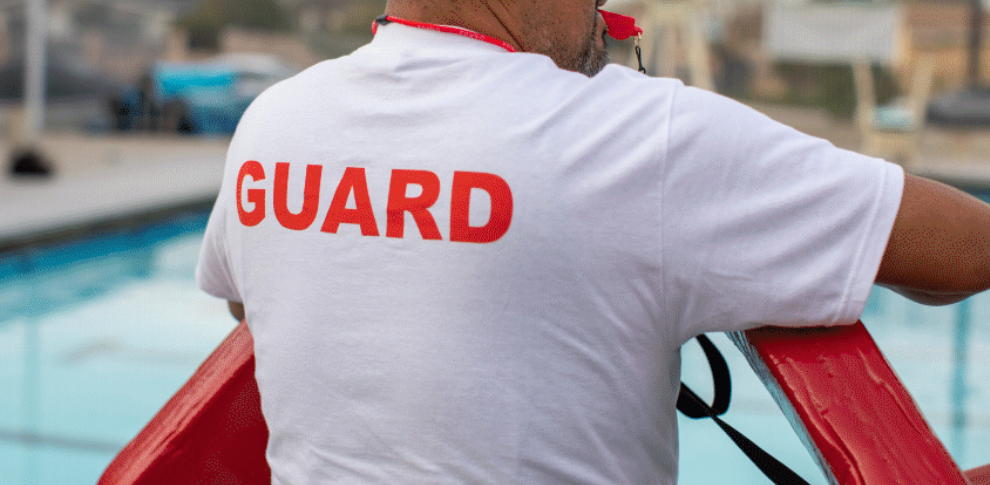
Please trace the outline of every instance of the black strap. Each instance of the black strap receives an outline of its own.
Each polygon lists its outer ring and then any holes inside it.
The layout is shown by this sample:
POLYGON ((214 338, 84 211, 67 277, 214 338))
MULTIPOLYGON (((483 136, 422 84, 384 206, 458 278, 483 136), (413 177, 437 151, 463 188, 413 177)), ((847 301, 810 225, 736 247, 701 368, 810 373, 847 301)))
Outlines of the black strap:
POLYGON ((642 51, 639 42, 640 40, 638 36, 635 41, 634 48, 638 63, 638 71, 644 74, 648 73, 647 72, 642 60, 642 51))
POLYGON ((731 393, 731 381, 726 361, 711 341, 704 335, 699 335, 697 339, 704 351, 713 375, 715 394, 712 405, 706 403, 682 382, 677 402, 677 409, 691 419, 711 418, 722 429, 754 464, 776 485, 810 485, 789 468, 718 417, 728 410, 731 393))
POLYGON ((727 363, 715 345, 704 335, 699 335, 695 338, 701 346, 704 352, 712 373, 714 384, 714 396, 711 407, 705 403, 682 382, 677 404, 677 409, 689 418, 698 419, 709 417, 713 414, 717 416, 723 415, 728 409, 731 398, 731 379, 727 363))

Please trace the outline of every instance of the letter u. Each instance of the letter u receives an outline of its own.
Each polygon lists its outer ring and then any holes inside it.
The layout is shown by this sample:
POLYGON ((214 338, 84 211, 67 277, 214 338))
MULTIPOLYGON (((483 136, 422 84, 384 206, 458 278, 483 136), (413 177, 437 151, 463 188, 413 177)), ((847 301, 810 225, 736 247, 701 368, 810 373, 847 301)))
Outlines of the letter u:
POLYGON ((299 213, 295 214, 289 211, 287 205, 290 163, 281 162, 276 164, 273 199, 274 211, 277 219, 283 227, 293 230, 305 230, 315 221, 319 206, 319 200, 322 171, 322 165, 307 165, 305 178, 303 207, 299 213))

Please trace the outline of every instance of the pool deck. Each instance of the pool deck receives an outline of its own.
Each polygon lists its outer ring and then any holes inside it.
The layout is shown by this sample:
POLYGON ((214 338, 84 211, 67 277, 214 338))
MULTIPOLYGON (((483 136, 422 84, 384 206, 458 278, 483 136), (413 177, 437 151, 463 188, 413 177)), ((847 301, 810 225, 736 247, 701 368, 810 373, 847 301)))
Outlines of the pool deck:
MULTIPOLYGON (((180 207, 209 204, 218 191, 228 139, 207 139, 186 137, 134 136, 102 137, 98 138, 68 134, 46 136, 39 145, 39 151, 54 165, 55 173, 53 177, 13 176, 4 171, 0 183, 0 251, 90 230, 112 222, 132 218, 139 219, 147 215, 180 207)), ((0 145, 0 154, 11 153, 9 147, 0 145)), ((2 162, 9 163, 10 154, 2 162)))
MULTIPOLYGON (((39 145, 43 154, 54 163, 56 174, 52 178, 15 177, 3 172, 0 179, 0 251, 89 230, 98 225, 177 207, 208 204, 217 194, 228 139, 138 135, 93 137, 77 134, 50 134, 39 145)), ((945 129, 929 127, 921 140, 922 163, 913 172, 958 185, 990 190, 990 129, 945 129)), ((771 117, 807 133, 830 140, 839 147, 856 150, 859 144, 859 134, 850 123, 833 120, 819 111, 767 105, 753 106, 771 117)), ((0 154, 7 154, 0 162, 9 163, 11 148, 6 140, 0 139, 0 154)))

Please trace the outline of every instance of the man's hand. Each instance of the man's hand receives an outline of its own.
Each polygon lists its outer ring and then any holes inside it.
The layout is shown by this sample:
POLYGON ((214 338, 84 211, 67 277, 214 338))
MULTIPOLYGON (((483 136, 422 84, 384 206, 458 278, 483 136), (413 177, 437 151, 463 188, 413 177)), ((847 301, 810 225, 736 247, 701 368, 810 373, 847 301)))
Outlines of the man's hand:
POLYGON ((234 318, 240 321, 244 320, 245 316, 245 312, 243 304, 238 302, 228 301, 229 309, 234 318))
POLYGON ((963 192, 938 182, 906 174, 903 198, 876 280, 877 284, 891 289, 917 302, 930 305, 942 305, 956 302, 990 288, 990 206, 963 192))

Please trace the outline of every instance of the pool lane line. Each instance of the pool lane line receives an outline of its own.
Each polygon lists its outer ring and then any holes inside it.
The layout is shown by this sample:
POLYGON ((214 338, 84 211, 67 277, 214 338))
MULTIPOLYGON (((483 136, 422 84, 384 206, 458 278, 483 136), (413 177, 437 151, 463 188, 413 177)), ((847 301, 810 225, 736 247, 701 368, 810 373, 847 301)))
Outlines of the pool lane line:
POLYGON ((95 440, 83 439, 66 436, 44 434, 29 432, 0 429, 0 441, 15 442, 30 446, 43 446, 99 453, 114 454, 123 448, 124 444, 95 440))

